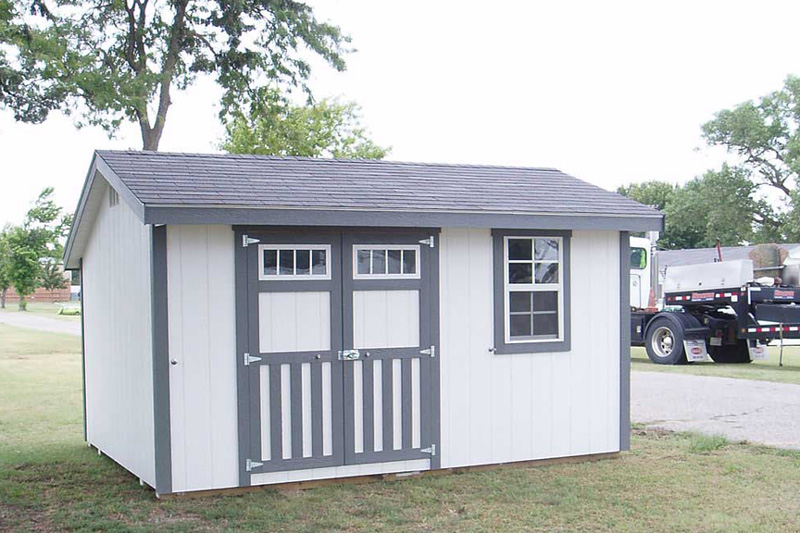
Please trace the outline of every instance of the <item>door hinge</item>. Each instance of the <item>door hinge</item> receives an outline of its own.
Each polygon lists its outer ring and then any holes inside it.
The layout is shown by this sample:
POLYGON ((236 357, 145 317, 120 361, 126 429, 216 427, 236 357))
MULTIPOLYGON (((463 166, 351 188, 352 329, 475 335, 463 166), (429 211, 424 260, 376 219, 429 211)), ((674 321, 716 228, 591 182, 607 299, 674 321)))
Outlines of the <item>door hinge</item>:
POLYGON ((244 366, 248 366, 252 363, 257 362, 262 360, 262 357, 252 356, 248 353, 244 353, 244 366))
POLYGON ((246 470, 247 472, 251 472, 254 468, 257 468, 263 466, 263 462, 257 462, 247 458, 246 463, 246 470))
POLYGON ((435 236, 432 235, 426 239, 420 240, 419 243, 421 244, 425 244, 432 248, 435 247, 435 236))
POLYGON ((423 449, 419 450, 423 453, 426 453, 431 455, 432 456, 436 456, 436 446, 437 445, 433 444, 428 448, 423 449))
POLYGON ((435 346, 432 345, 429 349, 420 350, 420 354, 426 355, 430 355, 432 358, 436 357, 436 350, 435 346))
POLYGON ((260 243, 260 239, 250 238, 247 234, 243 234, 242 237, 242 246, 246 248, 248 245, 253 244, 260 243))

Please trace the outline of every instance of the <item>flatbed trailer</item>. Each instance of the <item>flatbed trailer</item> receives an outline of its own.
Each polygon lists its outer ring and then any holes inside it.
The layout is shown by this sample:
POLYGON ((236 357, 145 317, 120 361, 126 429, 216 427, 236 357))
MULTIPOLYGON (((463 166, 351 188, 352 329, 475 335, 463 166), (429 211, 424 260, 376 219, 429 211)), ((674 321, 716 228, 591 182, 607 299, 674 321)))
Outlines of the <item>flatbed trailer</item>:
POLYGON ((631 337, 633 345, 645 346, 649 358, 656 364, 677 364, 705 360, 707 356, 718 363, 748 363, 753 360, 766 357, 766 344, 775 339, 800 339, 800 288, 792 286, 762 286, 754 281, 738 287, 664 293, 664 311, 632 310, 631 315, 631 337))

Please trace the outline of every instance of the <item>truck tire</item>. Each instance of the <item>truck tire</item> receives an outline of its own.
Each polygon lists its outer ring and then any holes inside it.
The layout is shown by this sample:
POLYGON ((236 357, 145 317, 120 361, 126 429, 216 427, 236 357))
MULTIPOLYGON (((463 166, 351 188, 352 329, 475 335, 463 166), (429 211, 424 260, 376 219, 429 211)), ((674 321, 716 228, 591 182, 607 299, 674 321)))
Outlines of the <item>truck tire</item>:
POLYGON ((748 346, 746 340, 740 340, 735 344, 716 346, 710 346, 709 355, 715 363, 730 364, 742 364, 751 362, 748 346))
POLYGON ((688 363, 683 345, 685 324, 681 317, 677 317, 677 313, 665 313, 653 319, 647 327, 645 346, 647 354, 651 361, 656 364, 671 365, 684 364, 688 363))

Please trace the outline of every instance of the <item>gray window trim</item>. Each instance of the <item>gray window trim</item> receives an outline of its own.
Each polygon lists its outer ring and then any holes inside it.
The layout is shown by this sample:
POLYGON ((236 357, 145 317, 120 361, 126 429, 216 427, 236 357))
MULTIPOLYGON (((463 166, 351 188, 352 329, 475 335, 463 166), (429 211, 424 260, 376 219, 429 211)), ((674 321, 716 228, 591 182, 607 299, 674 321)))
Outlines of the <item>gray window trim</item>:
POLYGON ((492 229, 493 243, 494 306, 494 353, 499 354, 557 352, 569 351, 571 347, 570 274, 570 247, 571 231, 557 230, 492 229), (505 315, 504 258, 505 236, 521 236, 540 237, 544 236, 561 237, 563 244, 562 258, 563 286, 563 339, 555 341, 543 341, 507 343, 505 339, 505 323, 507 319, 505 315))

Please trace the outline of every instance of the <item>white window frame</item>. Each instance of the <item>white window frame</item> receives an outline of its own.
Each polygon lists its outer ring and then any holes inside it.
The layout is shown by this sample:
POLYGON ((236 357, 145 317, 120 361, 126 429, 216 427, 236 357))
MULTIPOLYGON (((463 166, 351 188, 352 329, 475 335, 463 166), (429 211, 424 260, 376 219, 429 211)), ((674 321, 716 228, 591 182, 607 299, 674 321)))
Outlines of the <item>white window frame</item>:
MULTIPOLYGON (((380 244, 356 244, 352 246, 353 260, 353 270, 352 274, 354 280, 390 280, 413 279, 421 279, 421 274, 420 270, 421 264, 421 250, 420 245, 380 244), (360 274, 358 271, 358 252, 363 250, 381 250, 385 251, 396 250, 411 250, 415 251, 415 274, 410 274, 403 273, 397 274, 380 273, 360 274)), ((388 271, 388 253, 386 259, 386 268, 388 271)), ((401 271, 404 267, 404 263, 401 259, 401 271)), ((370 270, 372 270, 372 262, 370 259, 370 270)))
POLYGON ((258 279, 265 281, 298 281, 331 280, 331 245, 309 244, 258 244, 258 279), (324 250, 326 253, 325 267, 326 271, 324 275, 320 274, 296 274, 297 263, 296 256, 296 250, 324 250), (264 251, 271 250, 277 251, 286 250, 294 250, 294 265, 295 273, 290 275, 288 274, 280 274, 280 259, 278 256, 277 273, 269 275, 264 274, 264 251))
POLYGON ((564 342, 564 238, 560 236, 536 235, 505 235, 503 239, 503 282, 504 315, 503 319, 504 327, 504 338, 506 344, 521 344, 551 342, 564 342), (510 334, 511 315, 510 310, 510 292, 552 292, 558 291, 558 338, 541 336, 520 337, 512 338, 510 334), (535 279, 535 263, 554 263, 556 260, 535 260, 535 239, 548 239, 558 241, 558 283, 546 283, 536 284, 535 279), (532 260, 509 260, 508 255, 509 243, 510 239, 531 240, 532 260), (532 264, 532 272, 531 283, 520 283, 510 284, 509 279, 509 264, 532 264))

